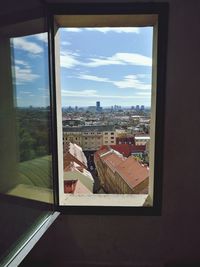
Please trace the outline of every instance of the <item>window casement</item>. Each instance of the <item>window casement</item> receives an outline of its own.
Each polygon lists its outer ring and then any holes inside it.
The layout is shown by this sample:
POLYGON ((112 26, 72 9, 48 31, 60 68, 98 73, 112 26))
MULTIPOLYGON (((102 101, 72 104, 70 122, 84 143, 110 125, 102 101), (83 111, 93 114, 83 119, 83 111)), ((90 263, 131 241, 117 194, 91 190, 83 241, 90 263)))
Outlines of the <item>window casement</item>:
MULTIPOLYGON (((49 26, 50 58, 51 90, 52 104, 54 108, 53 113, 53 126, 54 139, 57 140, 55 147, 54 167, 55 173, 57 203, 56 204, 58 209, 64 212, 93 212, 95 207, 95 213, 105 213, 109 210, 114 213, 116 212, 135 214, 160 214, 161 210, 162 182, 163 144, 164 120, 164 105, 165 77, 166 55, 167 31, 168 4, 163 3, 127 3, 125 4, 87 4, 83 6, 74 4, 62 5, 49 5, 49 26), (72 194, 67 196, 67 199, 63 196, 63 163, 62 126, 62 106, 60 76, 60 28, 80 29, 89 28, 91 29, 96 27, 101 28, 109 28, 116 27, 120 28, 131 27, 152 27, 153 29, 151 91, 150 138, 149 165, 148 192, 142 194, 114 195, 94 195, 90 197, 86 195, 78 196, 72 194)), ((120 107, 116 108, 116 113, 122 111, 123 102, 120 107)), ((103 133, 108 136, 108 131, 103 133)), ((138 192, 135 188, 133 192, 138 192)), ((114 131, 109 134, 113 135, 114 131)))

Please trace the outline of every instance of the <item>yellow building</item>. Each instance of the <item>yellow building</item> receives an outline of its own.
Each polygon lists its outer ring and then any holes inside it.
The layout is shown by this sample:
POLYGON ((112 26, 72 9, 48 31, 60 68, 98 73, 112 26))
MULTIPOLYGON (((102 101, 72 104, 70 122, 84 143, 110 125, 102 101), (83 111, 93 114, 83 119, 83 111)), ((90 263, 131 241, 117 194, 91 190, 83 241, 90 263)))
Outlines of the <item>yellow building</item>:
POLYGON ((92 125, 93 126, 88 126, 68 127, 63 127, 63 143, 66 144, 67 142, 71 142, 76 144, 82 147, 83 150, 88 151, 93 151, 97 150, 103 145, 115 145, 116 143, 116 136, 114 127, 109 125, 94 126, 92 125))

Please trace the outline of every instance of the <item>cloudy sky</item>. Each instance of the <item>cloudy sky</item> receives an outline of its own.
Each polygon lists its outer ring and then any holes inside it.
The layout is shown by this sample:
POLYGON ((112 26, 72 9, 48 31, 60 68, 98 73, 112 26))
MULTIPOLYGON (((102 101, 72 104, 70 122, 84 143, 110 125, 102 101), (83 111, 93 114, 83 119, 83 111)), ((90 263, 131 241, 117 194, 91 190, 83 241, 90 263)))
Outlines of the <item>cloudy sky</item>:
MULTIPOLYGON (((96 101, 101 101, 101 106, 105 106, 120 105, 124 106, 141 105, 150 106, 151 84, 152 46, 152 27, 146 27, 144 28, 76 28, 60 29, 60 53, 62 106, 88 106, 95 105, 96 101)), ((37 35, 15 38, 12 43, 14 49, 13 58, 16 88, 17 102, 19 106, 44 106, 49 105, 48 86, 47 34, 37 34, 37 35)))

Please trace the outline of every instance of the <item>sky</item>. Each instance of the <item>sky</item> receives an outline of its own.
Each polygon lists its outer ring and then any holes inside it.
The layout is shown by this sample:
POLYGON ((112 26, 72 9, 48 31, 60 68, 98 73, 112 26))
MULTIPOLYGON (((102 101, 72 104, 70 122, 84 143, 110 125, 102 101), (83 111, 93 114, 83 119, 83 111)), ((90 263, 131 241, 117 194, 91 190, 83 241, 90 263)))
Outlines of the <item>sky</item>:
MULTIPOLYGON (((62 28, 59 30, 60 36, 60 78, 61 84, 62 106, 80 107, 87 106, 94 106, 96 101, 100 101, 102 107, 117 105, 126 106, 141 105, 150 106, 151 98, 151 82, 152 60, 152 39, 153 31, 152 27, 104 28, 62 28)), ((18 106, 45 106, 49 105, 48 85, 48 76, 47 33, 15 38, 12 40, 13 52, 13 71, 15 78, 17 102, 18 106)))

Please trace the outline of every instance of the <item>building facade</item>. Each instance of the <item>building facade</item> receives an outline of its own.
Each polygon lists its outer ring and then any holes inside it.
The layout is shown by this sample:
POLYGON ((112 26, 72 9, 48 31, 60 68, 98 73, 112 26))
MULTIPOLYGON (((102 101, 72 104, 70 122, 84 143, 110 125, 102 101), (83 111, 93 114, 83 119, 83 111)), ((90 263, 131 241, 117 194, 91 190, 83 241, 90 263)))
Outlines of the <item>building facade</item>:
POLYGON ((92 194, 93 192, 94 180, 91 174, 87 169, 87 160, 83 152, 81 147, 75 144, 71 143, 68 143, 64 145, 64 156, 63 154, 64 162, 64 175, 63 179, 64 187, 64 193, 81 194, 92 194))
POLYGON ((148 193, 149 175, 149 170, 147 166, 141 164, 132 156, 127 158, 118 152, 112 149, 107 147, 108 148, 103 148, 95 153, 95 157, 94 159, 96 167, 100 181, 102 187, 106 193, 117 194, 139 194, 148 193))
POLYGON ((115 145, 116 143, 116 136, 114 126, 106 125, 96 126, 98 125, 93 125, 91 126, 67 127, 63 127, 63 144, 70 142, 77 144, 79 146, 81 146, 84 151, 95 151, 99 149, 103 145, 115 145))

